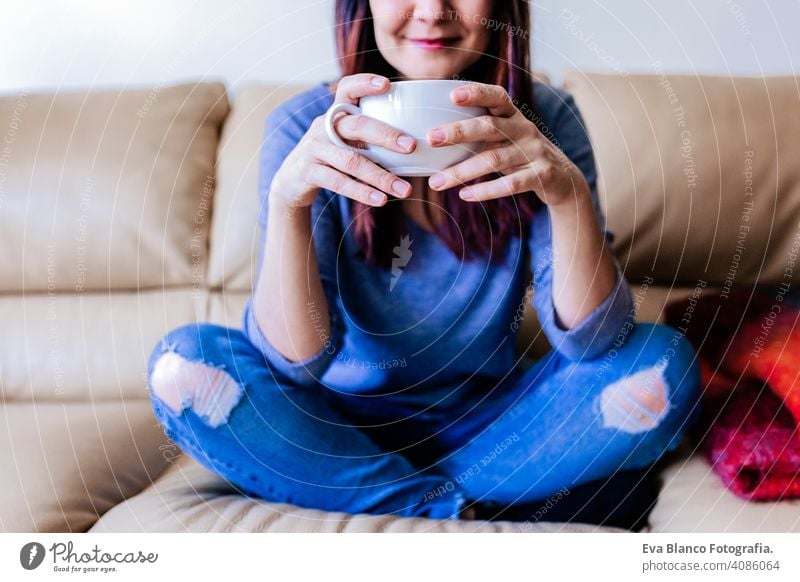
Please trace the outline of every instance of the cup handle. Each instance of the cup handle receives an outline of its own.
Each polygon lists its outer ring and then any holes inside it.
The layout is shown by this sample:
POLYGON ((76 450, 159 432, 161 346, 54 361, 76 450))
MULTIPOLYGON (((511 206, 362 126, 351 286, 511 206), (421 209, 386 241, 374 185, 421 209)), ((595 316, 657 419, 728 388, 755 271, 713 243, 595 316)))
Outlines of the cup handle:
POLYGON ((326 132, 330 140, 336 145, 342 148, 354 151, 359 151, 358 148, 346 144, 340 137, 336 131, 333 124, 334 119, 339 112, 343 111, 351 115, 355 115, 363 113, 358 106, 344 102, 340 102, 332 106, 326 114, 325 121, 325 126, 326 132))

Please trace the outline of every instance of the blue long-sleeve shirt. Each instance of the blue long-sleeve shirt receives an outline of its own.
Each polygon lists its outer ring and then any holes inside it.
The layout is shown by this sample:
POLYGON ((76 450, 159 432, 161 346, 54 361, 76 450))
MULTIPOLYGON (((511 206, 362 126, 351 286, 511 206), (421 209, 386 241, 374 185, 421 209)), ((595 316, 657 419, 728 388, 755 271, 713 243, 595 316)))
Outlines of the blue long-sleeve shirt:
MULTIPOLYGON (((511 237, 502 264, 491 264, 488 259, 472 262, 461 261, 433 234, 406 217, 408 242, 397 241, 399 275, 367 264, 356 258, 357 247, 347 198, 323 189, 311 207, 313 239, 332 329, 324 349, 303 361, 291 362, 273 347, 256 324, 251 295, 242 318, 244 334, 261 350, 271 368, 301 387, 319 383, 340 393, 382 397, 381 404, 409 411, 432 406, 448 406, 469 400, 507 376, 516 367, 515 338, 519 313, 527 285, 524 261, 528 261, 535 280, 532 300, 543 330, 551 345, 570 360, 595 357, 608 350, 625 324, 633 321, 631 293, 615 257, 616 284, 606 299, 573 329, 562 328, 556 319, 552 296, 552 254, 549 212, 544 205, 535 212, 527 242, 511 237)), ((276 106, 267 118, 261 153, 259 187, 261 204, 258 222, 261 230, 259 253, 263 253, 266 232, 269 190, 274 174, 316 117, 324 114, 335 99, 324 82, 276 106)), ((542 132, 580 168, 587 181, 602 229, 610 245, 615 237, 606 228, 597 193, 595 161, 585 125, 572 96, 565 90, 534 81, 534 99, 547 131, 542 132)), ((309 325, 314 325, 318 306, 308 305, 309 325)), ((378 405, 374 399, 357 398, 368 407, 378 405)))

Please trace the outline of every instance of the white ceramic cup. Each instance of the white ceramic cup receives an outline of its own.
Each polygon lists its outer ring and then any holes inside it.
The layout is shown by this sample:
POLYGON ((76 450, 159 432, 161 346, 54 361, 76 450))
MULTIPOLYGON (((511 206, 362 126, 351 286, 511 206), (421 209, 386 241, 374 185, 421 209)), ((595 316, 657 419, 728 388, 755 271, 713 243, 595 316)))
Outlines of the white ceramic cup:
POLYGON ((340 147, 358 152, 397 176, 429 176, 466 159, 481 150, 482 142, 435 147, 429 145, 426 138, 427 131, 444 124, 488 114, 488 109, 481 107, 454 105, 450 99, 450 92, 455 88, 470 82, 457 80, 410 80, 392 82, 389 90, 383 94, 361 97, 358 106, 348 103, 334 104, 326 114, 325 125, 327 133, 332 142, 340 147), (374 118, 402 131, 417 140, 415 151, 406 154, 389 150, 373 144, 366 144, 366 149, 354 147, 344 143, 333 127, 333 120, 340 111, 354 115, 361 114, 374 118))

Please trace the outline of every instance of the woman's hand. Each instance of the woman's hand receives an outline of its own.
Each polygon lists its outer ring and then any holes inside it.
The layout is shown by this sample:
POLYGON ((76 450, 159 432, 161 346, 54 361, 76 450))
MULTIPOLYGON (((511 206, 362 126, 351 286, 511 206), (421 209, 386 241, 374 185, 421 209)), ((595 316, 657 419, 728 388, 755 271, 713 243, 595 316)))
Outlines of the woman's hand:
MULTIPOLYGON (((386 203, 388 195, 406 199, 411 193, 411 184, 385 170, 361 154, 338 147, 330 141, 325 130, 324 114, 314 120, 304 136, 284 161, 273 179, 270 196, 280 197, 282 203, 294 208, 311 206, 321 187, 372 206, 381 206, 386 203)), ((410 153, 416 148, 416 140, 389 125, 363 115, 343 115, 336 118, 334 124, 337 132, 346 143, 372 143, 400 153, 410 153)), ((385 93, 391 85, 386 77, 370 74, 357 74, 344 77, 338 82, 334 103, 345 102, 356 104, 362 96, 385 93)))
POLYGON ((557 147, 516 107, 506 90, 501 86, 478 83, 471 83, 452 90, 451 101, 457 105, 486 107, 490 114, 447 124, 430 130, 426 136, 432 147, 483 141, 486 145, 479 153, 432 176, 428 185, 435 190, 444 190, 495 172, 503 174, 500 178, 463 188, 459 192, 463 200, 480 201, 504 197, 532 190, 547 205, 556 206, 576 199, 580 193, 589 193, 589 187, 580 169, 557 147))
POLYGON ((468 159, 429 178, 429 187, 438 190, 454 187, 493 172, 501 173, 502 177, 464 188, 459 193, 464 200, 482 201, 532 191, 547 205, 553 226, 552 233, 553 268, 552 292, 556 326, 563 329, 575 327, 607 297, 614 288, 617 274, 611 253, 600 230, 589 187, 581 170, 530 121, 517 108, 504 88, 493 85, 472 83, 453 90, 451 100, 458 105, 485 106, 491 114, 430 129, 427 137, 433 147, 483 141, 486 148, 468 159))

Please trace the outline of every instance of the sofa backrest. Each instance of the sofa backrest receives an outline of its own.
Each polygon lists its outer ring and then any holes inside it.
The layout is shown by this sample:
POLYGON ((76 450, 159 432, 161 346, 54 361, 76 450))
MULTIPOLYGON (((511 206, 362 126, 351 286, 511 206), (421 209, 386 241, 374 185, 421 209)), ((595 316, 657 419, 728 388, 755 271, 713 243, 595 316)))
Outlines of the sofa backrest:
POLYGON ((310 87, 306 85, 285 86, 254 84, 241 89, 234 100, 231 112, 224 125, 217 160, 217 182, 210 238, 210 259, 208 273, 208 284, 214 288, 223 288, 229 291, 250 293, 256 273, 260 235, 257 220, 259 211, 258 170, 261 145, 264 138, 265 119, 273 108, 293 95, 310 87))
POLYGON ((5 327, 0 342, 0 384, 3 399, 69 399, 91 395, 98 398, 147 397, 142 373, 147 354, 166 328, 205 314, 208 236, 215 177, 215 158, 221 126, 230 108, 222 83, 195 83, 169 87, 0 96, 0 243, 3 249, 0 265, 0 315, 5 327))
POLYGON ((800 76, 730 77, 655 74, 622 76, 573 71, 565 75, 564 88, 573 94, 586 122, 598 163, 599 189, 609 228, 617 234, 616 249, 630 282, 649 278, 666 285, 695 284, 700 280, 725 288, 744 285, 800 282, 800 265, 796 265, 800 239, 800 76))
POLYGON ((3 228, 0 232, 0 243, 6 251, 0 267, 0 290, 5 292, 90 291, 129 290, 191 284, 194 272, 205 267, 208 223, 202 216, 209 212, 214 185, 214 158, 220 126, 228 110, 224 86, 218 84, 203 86, 185 85, 158 90, 102 91, 10 96, 0 99, 0 119, 7 120, 9 142, 4 144, 8 161, 3 190, 3 228))

